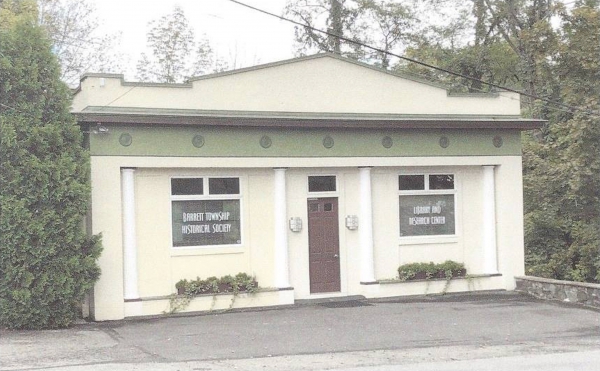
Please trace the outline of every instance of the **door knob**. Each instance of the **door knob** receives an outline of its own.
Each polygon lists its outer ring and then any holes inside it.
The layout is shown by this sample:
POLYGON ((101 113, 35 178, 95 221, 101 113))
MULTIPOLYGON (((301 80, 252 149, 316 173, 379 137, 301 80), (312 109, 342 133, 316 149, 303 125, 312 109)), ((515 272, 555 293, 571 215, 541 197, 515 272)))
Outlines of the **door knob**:
POLYGON ((338 254, 334 254, 334 258, 338 258, 340 256, 338 254))

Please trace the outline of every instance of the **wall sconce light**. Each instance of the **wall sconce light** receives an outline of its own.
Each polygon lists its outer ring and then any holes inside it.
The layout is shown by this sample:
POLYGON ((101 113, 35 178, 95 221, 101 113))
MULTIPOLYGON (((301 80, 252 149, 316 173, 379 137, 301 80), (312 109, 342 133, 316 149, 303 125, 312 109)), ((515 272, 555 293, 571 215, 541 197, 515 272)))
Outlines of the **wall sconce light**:
POLYGON ((358 229, 358 216, 356 215, 348 215, 347 217, 346 215, 345 221, 346 227, 350 230, 354 230, 358 229))
POLYGON ((292 232, 300 232, 302 229, 302 221, 300 217, 291 217, 289 221, 289 227, 292 232))
POLYGON ((92 133, 95 134, 107 134, 109 133, 109 129, 105 126, 104 127, 101 123, 97 123, 97 125, 92 129, 92 133))

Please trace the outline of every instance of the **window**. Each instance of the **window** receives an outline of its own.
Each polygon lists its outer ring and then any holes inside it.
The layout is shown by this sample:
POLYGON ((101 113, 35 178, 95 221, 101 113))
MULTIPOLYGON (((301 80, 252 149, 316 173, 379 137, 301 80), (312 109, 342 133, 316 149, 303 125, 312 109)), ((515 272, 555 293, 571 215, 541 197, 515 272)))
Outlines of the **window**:
POLYGON ((172 222, 172 239, 173 247, 186 247, 232 245, 241 245, 241 222, 239 178, 171 178, 172 222))
POLYGON ((308 188, 309 192, 336 192, 336 176, 308 176, 308 188))
POLYGON ((451 174, 419 174, 417 175, 399 175, 399 207, 400 237, 414 236, 455 235, 455 177, 451 174))

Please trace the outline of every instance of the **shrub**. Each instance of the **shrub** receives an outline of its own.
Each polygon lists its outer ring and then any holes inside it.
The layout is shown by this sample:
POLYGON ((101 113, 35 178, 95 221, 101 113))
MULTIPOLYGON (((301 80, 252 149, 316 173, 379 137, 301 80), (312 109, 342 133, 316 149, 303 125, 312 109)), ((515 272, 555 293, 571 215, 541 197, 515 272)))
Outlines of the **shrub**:
POLYGON ((0 2, 0 124, 0 326, 31 329, 64 327, 70 325, 80 312, 80 304, 87 290, 92 288, 100 273, 96 262, 101 250, 99 236, 89 237, 84 232, 82 222, 86 213, 90 195, 89 174, 89 156, 82 146, 82 134, 70 112, 70 90, 60 81, 59 67, 42 30, 36 24, 35 8, 26 6, 32 2, 0 2))

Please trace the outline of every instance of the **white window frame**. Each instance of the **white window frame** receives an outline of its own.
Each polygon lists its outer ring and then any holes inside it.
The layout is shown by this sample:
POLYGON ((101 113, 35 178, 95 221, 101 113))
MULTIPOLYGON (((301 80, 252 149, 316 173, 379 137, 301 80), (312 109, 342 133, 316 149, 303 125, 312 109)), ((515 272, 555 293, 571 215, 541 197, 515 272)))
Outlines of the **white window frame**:
MULTIPOLYGON (((172 179, 197 179, 201 178, 203 183, 203 195, 176 195, 170 194, 170 212, 169 216, 170 220, 170 238, 171 250, 178 251, 194 249, 217 249, 238 248, 242 247, 244 240, 244 209, 242 193, 242 180, 241 176, 195 175, 192 176, 171 176, 169 179, 169 186, 171 187, 172 179), (172 221, 173 209, 173 201, 198 201, 201 200, 239 200, 240 204, 240 243, 236 244, 210 245, 177 246, 173 246, 173 225, 172 221), (233 178, 238 179, 239 187, 239 194, 227 194, 209 195, 209 179, 214 179, 216 178, 222 179, 225 178, 233 178)), ((170 193, 172 191, 170 187, 170 193)))
POLYGON ((339 194, 339 176, 336 174, 326 173, 321 174, 309 174, 306 176, 306 180, 305 184, 306 188, 306 193, 308 196, 308 198, 314 198, 337 197, 339 194), (331 176, 335 177, 335 183, 336 191, 328 191, 310 192, 309 187, 309 177, 329 177, 331 176))
POLYGON ((441 243, 456 242, 458 237, 458 223, 459 219, 458 194, 458 177, 456 172, 450 171, 437 171, 433 172, 421 172, 399 173, 396 178, 396 189, 398 189, 397 201, 398 219, 398 234, 401 244, 424 243, 441 243), (418 196, 421 195, 454 195, 454 234, 449 234, 410 236, 400 236, 400 196, 418 196), (424 176, 424 190, 399 190, 399 176, 412 176, 414 175, 424 176), (433 175, 453 175, 453 189, 433 190, 429 189, 429 177, 433 175))

